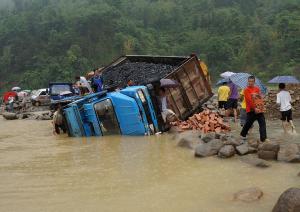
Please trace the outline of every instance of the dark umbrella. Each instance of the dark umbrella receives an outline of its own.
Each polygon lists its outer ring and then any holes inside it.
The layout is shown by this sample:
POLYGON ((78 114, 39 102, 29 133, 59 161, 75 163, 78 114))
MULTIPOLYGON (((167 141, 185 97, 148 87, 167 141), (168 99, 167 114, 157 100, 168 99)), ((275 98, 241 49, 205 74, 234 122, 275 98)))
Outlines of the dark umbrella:
POLYGON ((174 88, 179 86, 179 84, 176 80, 168 79, 161 79, 160 82, 160 86, 166 88, 174 88))
POLYGON ((221 79, 215 84, 218 86, 223 84, 224 83, 228 83, 231 81, 227 78, 223 79, 221 79))
MULTIPOLYGON (((248 77, 251 76, 250 74, 246 73, 239 73, 232 75, 230 78, 231 81, 238 86, 243 89, 247 87, 248 85, 248 77)), ((265 94, 267 93, 267 89, 265 85, 256 77, 255 76, 256 81, 255 82, 256 86, 258 86, 263 94, 265 94)))
POLYGON ((277 84, 279 83, 292 84, 298 84, 300 83, 298 79, 296 77, 292 76, 278 76, 274 78, 267 83, 277 84))

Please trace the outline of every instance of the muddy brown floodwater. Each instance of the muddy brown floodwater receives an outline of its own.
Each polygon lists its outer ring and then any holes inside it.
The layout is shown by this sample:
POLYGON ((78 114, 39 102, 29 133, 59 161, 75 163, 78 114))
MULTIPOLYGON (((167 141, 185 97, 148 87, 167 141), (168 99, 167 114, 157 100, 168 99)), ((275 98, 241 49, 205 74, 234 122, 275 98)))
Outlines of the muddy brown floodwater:
MULTIPOLYGON (((300 178, 296 176, 300 169, 300 165, 271 162, 272 167, 264 169, 255 168, 240 161, 238 157, 226 160, 213 157, 201 159, 195 158, 191 151, 177 147, 169 135, 145 137, 114 137, 92 138, 69 138, 65 136, 52 136, 50 121, 32 121, 28 120, 4 121, 1 116, 0 121, 0 211, 120 211, 124 212, 155 211, 174 212, 178 211, 193 212, 205 211, 209 212, 238 211, 270 211, 281 193, 288 188, 300 186, 300 178), (233 201, 232 196, 237 190, 257 186, 263 190, 264 194, 262 199, 254 203, 245 203, 233 201)), ((284 136, 277 121, 268 124, 269 136, 290 141, 299 142, 299 136, 284 136)), ((296 121, 296 125, 300 128, 300 121, 296 121)))

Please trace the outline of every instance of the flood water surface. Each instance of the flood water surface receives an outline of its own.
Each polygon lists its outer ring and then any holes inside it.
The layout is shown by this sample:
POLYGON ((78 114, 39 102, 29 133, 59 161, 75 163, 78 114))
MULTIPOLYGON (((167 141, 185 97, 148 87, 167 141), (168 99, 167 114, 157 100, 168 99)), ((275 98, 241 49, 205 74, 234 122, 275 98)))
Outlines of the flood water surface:
MULTIPOLYGON (((214 157, 199 159, 193 157, 193 152, 185 149, 179 148, 169 135, 145 137, 114 137, 92 138, 69 138, 65 136, 52 136, 50 121, 33 121, 27 120, 5 121, 0 117, 0 211, 128 211, 132 212, 139 211, 189 211, 193 212, 200 211, 271 211, 280 194, 289 187, 300 187, 300 179, 297 175, 300 170, 300 165, 271 162, 272 167, 264 169, 256 168, 240 161, 238 157, 225 160, 214 157), (240 203, 232 200, 232 195, 239 190, 253 186, 258 187, 264 192, 263 198, 255 203, 240 203)), ((299 141, 300 136, 283 136, 278 123, 268 125, 270 137, 292 141, 299 141)), ((299 120, 296 124, 300 126, 299 120)))

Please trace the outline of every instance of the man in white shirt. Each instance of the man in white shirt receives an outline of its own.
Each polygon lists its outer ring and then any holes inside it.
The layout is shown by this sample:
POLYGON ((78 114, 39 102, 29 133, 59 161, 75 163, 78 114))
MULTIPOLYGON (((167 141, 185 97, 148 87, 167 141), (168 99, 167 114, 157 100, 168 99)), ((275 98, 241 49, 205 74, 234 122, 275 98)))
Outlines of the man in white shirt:
POLYGON ((287 133, 287 128, 289 124, 294 132, 295 128, 295 127, 292 120, 292 109, 291 100, 291 96, 289 92, 285 90, 285 84, 280 82, 279 87, 280 92, 277 94, 277 98, 276 102, 279 106, 280 104, 280 109, 281 115, 282 125, 285 133, 287 133))
POLYGON ((81 76, 77 76, 75 77, 76 83, 77 88, 79 88, 81 92, 81 96, 82 95, 88 94, 93 92, 91 87, 89 83, 88 82, 85 77, 81 76))

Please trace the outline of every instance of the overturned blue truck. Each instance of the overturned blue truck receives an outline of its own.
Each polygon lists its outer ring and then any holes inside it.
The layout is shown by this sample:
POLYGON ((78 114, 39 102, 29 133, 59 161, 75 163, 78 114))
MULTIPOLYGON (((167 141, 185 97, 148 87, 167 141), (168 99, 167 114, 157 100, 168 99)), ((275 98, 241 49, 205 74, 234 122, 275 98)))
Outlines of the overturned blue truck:
POLYGON ((177 87, 167 88, 167 95, 170 100, 169 106, 176 114, 181 119, 187 119, 191 114, 200 110, 202 104, 208 100, 212 95, 211 88, 203 72, 196 56, 184 57, 137 56, 125 56, 117 59, 103 70, 104 84, 107 90, 99 93, 88 95, 65 106, 63 110, 64 117, 67 127, 69 136, 79 137, 86 136, 127 135, 135 136, 142 135, 149 135, 165 131, 164 124, 157 99, 161 79, 169 79, 176 80, 179 84, 177 87), (134 79, 139 86, 124 87, 124 83, 129 79, 134 79), (163 71, 155 67, 163 67, 163 71))

